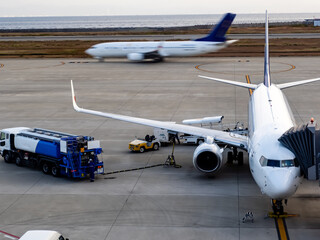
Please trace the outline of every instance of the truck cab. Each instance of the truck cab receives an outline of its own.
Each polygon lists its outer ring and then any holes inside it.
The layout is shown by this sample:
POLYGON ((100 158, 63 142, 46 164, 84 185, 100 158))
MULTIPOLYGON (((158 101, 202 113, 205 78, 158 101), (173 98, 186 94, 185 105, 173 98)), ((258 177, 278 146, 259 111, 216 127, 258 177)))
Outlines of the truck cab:
POLYGON ((13 156, 11 150, 15 149, 14 148, 14 141, 16 134, 24 130, 28 130, 30 128, 23 127, 20 127, 16 128, 12 128, 2 129, 0 132, 0 155, 3 156, 4 159, 7 163, 12 161, 13 160, 13 156))

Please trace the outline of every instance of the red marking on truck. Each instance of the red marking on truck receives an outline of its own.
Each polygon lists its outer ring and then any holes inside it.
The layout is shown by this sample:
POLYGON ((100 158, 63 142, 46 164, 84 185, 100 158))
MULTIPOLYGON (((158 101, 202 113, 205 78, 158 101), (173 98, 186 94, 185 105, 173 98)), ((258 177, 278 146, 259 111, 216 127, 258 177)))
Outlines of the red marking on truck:
POLYGON ((6 232, 0 230, 0 233, 4 233, 2 234, 15 238, 20 239, 20 237, 16 236, 6 232))

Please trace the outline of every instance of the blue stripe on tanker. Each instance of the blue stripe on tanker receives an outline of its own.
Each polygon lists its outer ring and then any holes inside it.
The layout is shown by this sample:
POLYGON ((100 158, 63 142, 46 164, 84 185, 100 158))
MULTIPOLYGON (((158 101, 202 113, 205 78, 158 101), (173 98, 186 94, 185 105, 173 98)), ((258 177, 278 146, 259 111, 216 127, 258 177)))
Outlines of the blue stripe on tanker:
POLYGON ((60 149, 60 144, 53 142, 39 141, 36 148, 36 153, 39 154, 49 156, 55 158, 61 158, 60 149))

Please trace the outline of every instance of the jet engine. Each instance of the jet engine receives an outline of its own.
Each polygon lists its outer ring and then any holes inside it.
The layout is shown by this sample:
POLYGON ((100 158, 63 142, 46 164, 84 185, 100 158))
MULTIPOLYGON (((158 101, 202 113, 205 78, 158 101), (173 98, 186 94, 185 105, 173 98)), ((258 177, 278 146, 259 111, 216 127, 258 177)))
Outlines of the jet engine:
POLYGON ((221 150, 217 144, 213 143, 209 144, 207 143, 203 143, 197 147, 194 153, 193 158, 193 163, 195 167, 195 168, 204 173, 211 174, 216 173, 225 163, 224 159, 223 161, 222 154, 223 150, 221 150))
POLYGON ((131 61, 143 61, 144 59, 144 54, 140 53, 129 53, 127 56, 127 58, 131 61))

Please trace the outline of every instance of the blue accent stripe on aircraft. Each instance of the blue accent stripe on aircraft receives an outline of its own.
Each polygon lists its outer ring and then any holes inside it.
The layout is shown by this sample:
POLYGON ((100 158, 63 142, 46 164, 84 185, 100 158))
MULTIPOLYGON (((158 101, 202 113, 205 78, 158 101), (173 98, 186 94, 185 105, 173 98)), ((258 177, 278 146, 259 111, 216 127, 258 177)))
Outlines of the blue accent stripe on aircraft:
POLYGON ((265 48, 264 65, 264 84, 266 87, 270 87, 271 85, 270 69, 270 65, 269 48, 269 42, 268 25, 268 14, 266 10, 265 30, 265 48))

